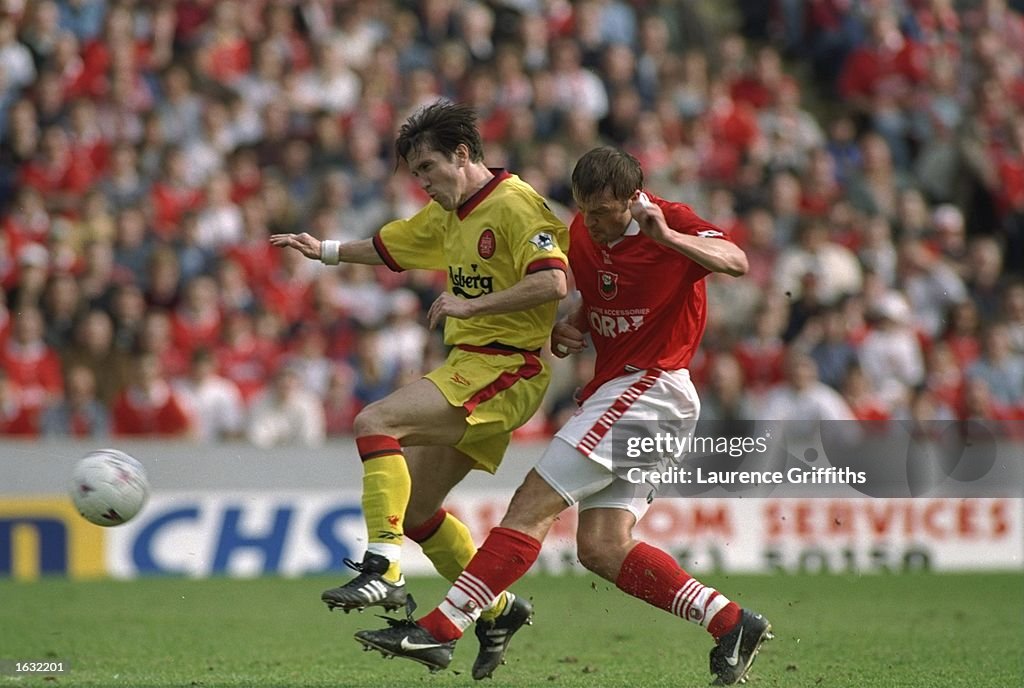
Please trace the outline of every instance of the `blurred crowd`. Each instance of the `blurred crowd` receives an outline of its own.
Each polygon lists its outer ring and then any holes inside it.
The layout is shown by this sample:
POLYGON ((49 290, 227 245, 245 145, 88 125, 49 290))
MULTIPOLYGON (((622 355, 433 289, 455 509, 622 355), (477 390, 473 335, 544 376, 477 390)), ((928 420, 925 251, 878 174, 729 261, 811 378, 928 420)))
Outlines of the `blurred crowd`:
MULTIPOLYGON (((574 209, 568 179, 576 157, 601 142, 623 147, 642 161, 651 192, 685 203, 727 230, 750 256, 747 278, 710 278, 709 330, 693 367, 706 418, 1024 419, 1024 18, 1020 0, 735 0, 731 2, 583 0, 0 0, 0 435, 49 436, 172 435, 204 442, 244 438, 260 446, 317 442, 348 433, 357 410, 422 374, 445 356, 439 333, 426 329, 424 313, 444 285, 444 275, 361 266, 328 267, 268 245, 269 233, 302 231, 337 240, 366 238, 387 220, 411 214, 428 200, 395 162, 391 144, 397 127, 415 108, 445 96, 476 107, 490 165, 507 167, 535 186, 568 222, 574 209)), ((552 362, 557 376, 542 412, 518 436, 544 436, 573 410, 572 393, 593 367, 590 357, 552 362)))

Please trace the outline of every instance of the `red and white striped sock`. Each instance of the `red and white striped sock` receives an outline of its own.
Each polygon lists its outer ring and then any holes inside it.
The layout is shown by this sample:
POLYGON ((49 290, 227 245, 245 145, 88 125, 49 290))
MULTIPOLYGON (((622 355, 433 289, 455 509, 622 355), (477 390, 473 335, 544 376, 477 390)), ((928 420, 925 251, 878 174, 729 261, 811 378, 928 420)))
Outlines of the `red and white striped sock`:
POLYGON ((625 592, 663 610, 706 628, 716 640, 732 629, 740 619, 741 613, 740 607, 712 588, 706 586, 683 570, 673 558, 662 550, 641 542, 630 551, 623 563, 615 584, 625 592))
POLYGON ((525 574, 536 560, 542 544, 533 537, 512 529, 498 527, 493 529, 465 569, 457 578, 441 605, 416 622, 426 629, 439 641, 444 642, 461 637, 463 633, 495 599, 502 592, 525 574))

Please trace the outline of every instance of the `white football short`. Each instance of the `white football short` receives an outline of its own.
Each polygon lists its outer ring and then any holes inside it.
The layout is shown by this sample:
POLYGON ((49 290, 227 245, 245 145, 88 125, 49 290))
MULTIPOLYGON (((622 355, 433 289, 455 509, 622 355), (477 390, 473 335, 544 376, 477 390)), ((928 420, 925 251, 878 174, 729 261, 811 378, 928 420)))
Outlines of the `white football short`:
POLYGON ((700 403, 687 369, 671 371, 647 370, 624 375, 607 382, 595 391, 557 433, 535 468, 539 475, 571 505, 578 502, 580 511, 596 508, 628 509, 638 521, 646 512, 655 494, 654 485, 627 480, 625 467, 656 468, 663 460, 653 452, 640 452, 638 457, 626 458, 624 450, 631 438, 644 439, 664 430, 679 438, 693 434, 699 414, 700 403))

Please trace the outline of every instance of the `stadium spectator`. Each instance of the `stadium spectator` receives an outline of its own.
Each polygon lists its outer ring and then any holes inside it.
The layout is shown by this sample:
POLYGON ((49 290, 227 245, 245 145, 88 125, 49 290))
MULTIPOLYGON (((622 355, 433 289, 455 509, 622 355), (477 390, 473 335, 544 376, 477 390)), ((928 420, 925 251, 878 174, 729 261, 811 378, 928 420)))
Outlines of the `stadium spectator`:
POLYGON ((203 107, 203 99, 194 91, 190 72, 181 65, 176 64, 170 66, 162 76, 162 97, 155 110, 160 119, 162 131, 171 140, 181 142, 189 141, 198 134, 203 107))
POLYGON ((115 341, 114 325, 110 316, 105 310, 94 308, 83 313, 76 322, 74 330, 73 343, 62 351, 62 365, 66 377, 70 378, 70 371, 74 368, 85 368, 92 374, 95 393, 100 402, 108 406, 113 400, 116 394, 126 383, 128 371, 128 348, 117 348, 115 341))
POLYGON ((200 347, 212 347, 220 340, 222 325, 222 315, 218 302, 217 284, 211 276, 200 275, 185 283, 181 301, 171 314, 171 338, 176 349, 186 356, 190 356, 193 351, 200 347))
POLYGON ((353 393, 357 401, 364 406, 383 399, 389 395, 396 385, 400 371, 399 360, 395 358, 385 358, 382 351, 380 330, 374 327, 363 327, 356 334, 351 357, 348 361, 356 371, 353 393))
POLYGON ((203 207, 198 211, 195 243, 201 248, 214 249, 237 244, 243 237, 243 216, 241 210, 232 199, 232 179, 226 171, 219 171, 211 174, 206 183, 206 198, 203 207))
MULTIPOLYGON (((166 240, 173 238, 183 213, 189 210, 198 211, 202 206, 204 195, 196 183, 188 167, 189 163, 188 157, 180 142, 170 143, 158 153, 161 155, 160 172, 158 177, 151 187, 149 201, 153 210, 153 230, 157 237, 166 240)), ((161 136, 164 136, 161 125, 161 136)))
POLYGON ((251 55, 249 46, 241 27, 240 14, 241 10, 240 3, 233 0, 214 3, 209 25, 201 27, 198 38, 198 52, 196 56, 196 64, 200 73, 205 77, 224 86, 230 86, 237 82, 251 66, 251 55))
POLYGON ((147 265, 146 279, 144 280, 145 298, 148 307, 172 311, 179 305, 183 285, 181 283, 181 268, 177 254, 169 244, 163 244, 155 249, 150 255, 147 265))
POLYGON ((919 239, 908 238, 901 242, 898 249, 898 281, 901 291, 906 297, 913 315, 913 327, 929 339, 938 336, 943 325, 943 319, 950 306, 967 298, 967 290, 959 275, 949 266, 945 260, 930 249, 919 239))
POLYGON ((722 427, 728 427, 739 421, 746 421, 755 417, 754 409, 751 397, 747 391, 743 371, 735 357, 728 352, 713 356, 706 386, 701 396, 700 420, 722 423, 722 427))
POLYGON ((22 406, 36 411, 57 400, 63 392, 63 382, 58 354, 44 341, 45 325, 43 314, 39 309, 25 306, 15 312, 12 321, 10 335, 0 346, 0 365, 6 372, 11 382, 16 389, 22 406))
POLYGON ((71 274, 64 272, 52 274, 47 283, 41 300, 45 324, 45 341, 58 355, 71 344, 73 327, 76 319, 82 309, 82 302, 78 283, 71 274))
POLYGON ((760 419, 777 420, 805 423, 839 420, 854 420, 854 414, 839 392, 821 381, 813 358, 796 348, 790 348, 786 351, 783 365, 784 379, 769 389, 759 403, 755 417, 760 419))
POLYGON ((743 377, 748 389, 755 394, 762 392, 768 387, 780 381, 782 377, 782 364, 785 348, 785 344, 782 334, 786 326, 787 317, 786 304, 770 296, 766 296, 754 317, 753 331, 734 346, 733 353, 743 372, 743 377))
POLYGON ((294 445, 311 447, 321 445, 325 438, 325 420, 322 402, 315 394, 303 388, 302 379, 296 369, 286 364, 277 371, 264 392, 254 400, 250 409, 245 435, 255 446, 265 448, 279 446, 294 445))
MULTIPOLYGON (((216 281, 216 296, 220 310, 224 315, 239 311, 251 313, 255 311, 257 307, 256 295, 247 279, 243 268, 237 261, 227 257, 222 257, 217 262, 214 276, 216 281)), ((198 270, 197 275, 207 274, 208 270, 198 270)))
POLYGON ((851 367, 857 364, 857 349, 851 340, 843 313, 839 307, 835 306, 821 311, 814 319, 813 325, 804 329, 797 344, 805 350, 815 362, 820 380, 834 389, 840 389, 851 367))
POLYGON ((322 400, 326 394, 328 382, 333 363, 327 355, 328 342, 324 332, 314 325, 302 324, 293 337, 290 351, 286 355, 286 365, 299 376, 301 385, 304 389, 313 393, 322 400))
POLYGON ((41 308, 51 261, 48 250, 44 245, 37 243, 28 243, 22 245, 17 254, 17 261, 16 276, 8 294, 9 303, 17 310, 24 308, 41 308))
POLYGON ((219 372, 239 387, 246 404, 250 404, 254 398, 262 390, 277 368, 282 354, 282 346, 273 338, 260 335, 256 328, 256 319, 259 314, 251 314, 241 311, 236 311, 227 317, 221 342, 216 349, 219 372))
POLYGON ((115 398, 112 408, 112 434, 116 436, 133 436, 150 435, 186 439, 195 437, 195 423, 185 403, 177 392, 171 386, 156 353, 144 352, 133 357, 129 380, 115 398))
MULTIPOLYGON (((1004 308, 1003 316, 1007 329, 1007 334, 1012 351, 1018 355, 1024 355, 1024 283, 1014 282, 1008 286, 1004 294, 1003 308, 1004 308)), ((0 325, 0 332, 2 332, 2 325, 0 325)))
POLYGON ((196 437, 201 442, 208 443, 241 438, 245 431, 246 410, 240 391, 233 382, 217 374, 215 357, 209 348, 200 346, 192 352, 188 374, 175 380, 172 385, 189 409, 196 426, 196 437))
POLYGON ((883 294, 869 306, 869 313, 875 322, 860 345, 859 354, 860 364, 873 389, 877 391, 882 402, 895 412, 905 408, 910 399, 909 392, 924 381, 924 364, 918 336, 912 328, 912 312, 905 297, 896 292, 890 291, 883 294))
POLYGON ((853 418, 862 421, 881 421, 888 420, 891 415, 889 409, 875 393, 870 382, 857 364, 853 364, 847 370, 839 386, 843 399, 849 407, 853 418))
POLYGON ((16 382, 12 380, 6 368, 0 367, 0 435, 6 435, 18 437, 32 437, 38 435, 39 408, 27 405, 23 400, 23 395, 16 382))
POLYGON ((945 329, 941 334, 941 341, 947 346, 959 365, 964 369, 968 368, 979 357, 981 345, 981 317, 974 302, 966 299, 958 303, 950 305, 944 317, 945 329))
POLYGON ((378 345, 378 354, 384 366, 394 366, 403 374, 419 375, 423 372, 422 365, 430 333, 420 321, 419 301, 414 293, 408 290, 401 289, 391 292, 390 299, 388 320, 381 329, 378 345))
POLYGON ((44 410, 40 419, 40 432, 43 437, 98 438, 109 436, 111 423, 109 407, 96 394, 97 380, 93 370, 81 364, 74 364, 66 368, 65 377, 65 394, 63 398, 44 410))
POLYGON ((325 420, 325 432, 328 437, 339 437, 350 436, 353 431, 355 418, 362 406, 358 401, 354 393, 355 374, 350 366, 340 363, 334 363, 328 375, 327 384, 323 399, 323 404, 325 420))
POLYGON ((1001 305, 1004 297, 1005 281, 1003 274, 1003 251, 997 240, 989 236, 980 236, 971 240, 967 247, 964 266, 965 272, 965 282, 971 298, 987 322, 999 317, 1001 305))
POLYGON ((109 307, 114 323, 114 348, 123 352, 129 352, 134 350, 139 339, 146 313, 146 306, 144 294, 137 284, 126 282, 115 286, 110 294, 109 307))
POLYGON ((968 377, 965 382, 962 408, 960 416, 961 420, 998 421, 1010 421, 1017 420, 1017 415, 1014 409, 1003 403, 994 396, 985 378, 979 377, 968 377))
POLYGON ((171 315, 164 309, 148 309, 145 314, 133 353, 142 353, 154 355, 159 361, 161 372, 173 378, 183 375, 188 369, 189 353, 178 348, 174 344, 172 335, 173 331, 171 315))
MULTIPOLYGON (((28 86, 36 79, 36 68, 32 53, 26 44, 18 40, 18 24, 15 16, 6 13, 0 16, 0 67, 4 74, 3 87, 12 91, 17 91, 24 87, 28 86)), ((33 37, 30 32, 29 38, 33 37)))
POLYGON ((983 381, 994 402, 1009 409, 1024 406, 1024 356, 1014 353, 1011 348, 1009 335, 1005 324, 999 321, 988 324, 982 338, 982 347, 981 356, 966 370, 969 383, 977 379, 983 381))
POLYGON ((115 269, 121 274, 130 275, 131 282, 138 283, 145 281, 149 268, 150 258, 156 247, 143 208, 139 206, 126 206, 117 211, 115 223, 114 254, 115 269))

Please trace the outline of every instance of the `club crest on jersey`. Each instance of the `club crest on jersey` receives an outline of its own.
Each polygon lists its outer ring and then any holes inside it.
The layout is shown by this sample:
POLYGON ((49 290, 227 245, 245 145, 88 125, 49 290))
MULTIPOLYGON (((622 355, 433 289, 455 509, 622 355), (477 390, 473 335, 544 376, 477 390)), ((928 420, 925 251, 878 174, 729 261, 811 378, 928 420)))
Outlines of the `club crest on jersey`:
POLYGON ((481 234, 478 240, 477 248, 479 256, 484 259, 488 259, 493 256, 496 248, 496 238, 493 230, 487 227, 481 234))
POLYGON ((604 300, 612 300, 617 296, 618 286, 618 274, 602 270, 598 271, 599 292, 604 300))
POLYGON ((541 232, 537 234, 528 241, 533 244, 540 250, 547 251, 554 249, 554 240, 550 234, 541 232))

